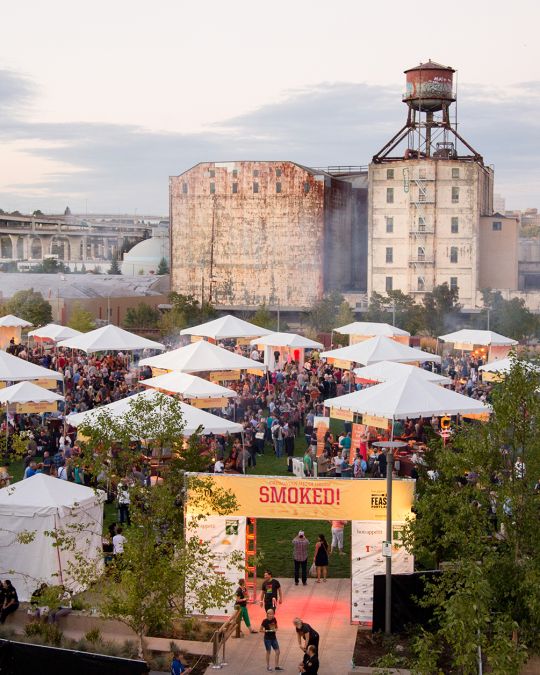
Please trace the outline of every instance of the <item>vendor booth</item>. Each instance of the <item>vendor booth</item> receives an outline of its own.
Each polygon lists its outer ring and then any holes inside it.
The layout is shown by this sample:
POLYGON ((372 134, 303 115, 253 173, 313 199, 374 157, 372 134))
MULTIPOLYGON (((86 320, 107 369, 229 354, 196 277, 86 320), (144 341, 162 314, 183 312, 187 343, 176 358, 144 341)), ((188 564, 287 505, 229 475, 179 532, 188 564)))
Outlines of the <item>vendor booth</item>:
POLYGON ((352 345, 370 339, 374 337, 383 336, 390 338, 400 343, 409 346, 410 333, 404 330, 398 328, 387 323, 369 322, 354 322, 334 329, 334 332, 349 336, 349 344, 352 345))
POLYGON ((140 384, 149 388, 168 393, 172 393, 181 395, 182 399, 188 401, 193 406, 199 408, 216 408, 225 407, 229 399, 237 397, 237 392, 233 390, 191 374, 179 372, 171 372, 155 377, 141 381, 140 384))
POLYGON ((271 331, 238 318, 232 315, 227 315, 217 319, 189 328, 183 329, 180 334, 192 336, 192 342, 199 338, 205 338, 213 342, 226 339, 235 339, 238 344, 247 344, 252 338, 268 335, 271 331))
POLYGON ((43 387, 48 388, 56 388, 56 383, 63 380, 63 376, 58 372, 35 364, 0 350, 0 387, 5 382, 18 382, 26 380, 31 380, 43 387))
POLYGON ((83 334, 80 331, 64 326, 52 323, 29 332, 28 336, 33 338, 36 343, 46 343, 55 344, 61 341, 80 336, 83 334))
POLYGON ((88 354, 98 352, 106 352, 110 351, 127 352, 142 350, 147 349, 164 350, 165 348, 163 344, 148 339, 135 334, 110 324, 103 327, 59 342, 57 346, 73 349, 81 350, 88 354))
POLYGON ((401 378, 412 372, 429 382, 442 385, 446 385, 451 384, 452 380, 429 370, 412 365, 398 362, 382 361, 353 370, 357 382, 367 383, 371 383, 375 382, 379 383, 386 382, 401 378))
POLYGON ((16 344, 20 344, 22 328, 31 327, 31 323, 25 320, 10 314, 0 318, 0 349, 6 349, 12 339, 13 339, 16 344))
POLYGON ((440 336, 439 339, 446 343, 452 343, 455 350, 474 352, 476 351, 478 356, 481 356, 489 362, 505 358, 513 347, 519 342, 489 330, 463 329, 455 332, 440 336))
POLYGON ((305 360, 305 349, 324 349, 323 344, 294 333, 288 333, 276 332, 251 341, 251 345, 256 345, 258 349, 264 353, 264 363, 268 368, 270 372, 281 369, 288 363, 294 361, 300 369, 303 367, 305 360))
POLYGON ((42 474, 37 474, 0 490, 0 516, 3 526, 0 530, 1 572, 3 578, 9 578, 17 590, 19 599, 26 602, 41 583, 56 585, 63 584, 70 592, 84 590, 70 574, 70 563, 75 562, 75 553, 81 554, 88 562, 99 570, 102 566, 102 537, 104 492, 42 474), (75 551, 69 551, 54 546, 54 533, 61 535, 63 530, 68 537, 74 537, 75 551), (26 533, 33 535, 28 543, 24 543, 18 538, 26 533))

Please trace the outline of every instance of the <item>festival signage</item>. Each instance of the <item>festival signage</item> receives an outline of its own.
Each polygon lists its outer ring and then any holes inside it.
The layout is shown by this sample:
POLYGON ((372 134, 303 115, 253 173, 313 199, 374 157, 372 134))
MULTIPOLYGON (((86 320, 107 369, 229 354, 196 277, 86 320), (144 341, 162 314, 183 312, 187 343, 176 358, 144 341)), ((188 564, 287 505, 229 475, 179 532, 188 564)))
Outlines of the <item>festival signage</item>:
POLYGON ((230 381, 235 380, 240 380, 240 370, 232 370, 230 371, 216 371, 210 372, 209 377, 210 382, 230 381))
POLYGON ((330 410, 330 417, 334 419, 353 422, 354 415, 353 411, 346 410, 332 407, 330 410))
POLYGON ((362 415, 362 421, 365 426, 378 428, 386 430, 390 429, 389 428, 389 419, 370 415, 362 415))
POLYGON ((292 458, 292 472, 295 477, 300 478, 305 478, 304 465, 302 459, 296 458, 292 458))
POLYGON ((227 398, 221 397, 223 398, 196 398, 190 399, 190 405, 197 408, 223 408, 227 406, 228 402, 227 398))
MULTIPOLYGON (((334 519, 355 520, 386 520, 386 482, 374 479, 343 480, 330 478, 323 480, 282 477, 218 475, 207 476, 216 487, 229 491, 236 497, 237 507, 231 515, 245 515, 255 518, 301 518, 315 520, 330 520, 334 519)), ((395 479, 393 483, 392 518, 397 522, 402 522, 410 515, 414 492, 415 481, 408 479, 395 479)), ((203 508, 212 508, 205 503, 203 508)), ((190 508, 188 496, 188 512, 190 508)))
POLYGON ((352 424, 351 446, 352 452, 351 454, 355 454, 356 450, 361 447, 362 439, 366 429, 366 426, 361 424, 352 424))
POLYGON ((57 412, 57 402, 28 402, 26 403, 19 403, 15 404, 15 412, 18 414, 28 413, 31 414, 42 414, 50 412, 57 412))
POLYGON ((261 369, 253 368, 249 368, 251 369, 247 369, 247 373, 259 376, 264 376, 265 374, 265 370, 261 369))
POLYGON ((168 373, 169 371, 165 369, 153 367, 151 368, 152 372, 152 377, 157 377, 168 373))
POLYGON ((334 358, 329 358, 328 360, 334 367, 342 369, 349 370, 351 367, 351 361, 342 359, 334 358))
POLYGON ((325 437, 330 425, 330 417, 314 417, 314 426, 316 430, 317 444, 317 456, 320 456, 324 452, 325 442, 325 437))
POLYGON ((191 342, 193 343, 198 342, 204 340, 204 338, 203 336, 191 335, 191 342))
POLYGON ((56 390, 58 382, 56 380, 52 379, 44 378, 40 378, 42 379, 33 380, 32 383, 43 388, 50 390, 56 390))

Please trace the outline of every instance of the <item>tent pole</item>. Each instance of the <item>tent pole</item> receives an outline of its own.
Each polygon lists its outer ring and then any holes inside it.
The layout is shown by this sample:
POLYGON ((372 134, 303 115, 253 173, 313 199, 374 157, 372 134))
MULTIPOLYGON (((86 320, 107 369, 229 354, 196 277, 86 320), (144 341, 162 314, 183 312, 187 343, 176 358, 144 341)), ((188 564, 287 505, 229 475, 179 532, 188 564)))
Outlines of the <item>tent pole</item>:
MULTIPOLYGON (((58 562, 58 569, 59 573, 60 583, 62 585, 64 584, 62 568, 60 552, 60 547, 56 546, 58 562)), ((55 535, 57 531, 57 523, 56 514, 54 517, 54 525, 55 535)))
MULTIPOLYGON (((387 451, 387 486, 386 525, 386 542, 392 543, 392 489, 393 467, 393 448, 389 447, 387 451)), ((386 557, 385 601, 385 635, 391 635, 391 599, 392 591, 391 587, 392 579, 392 560, 391 555, 386 557)), ((391 419, 391 430, 390 441, 393 442, 394 426, 394 416, 391 419)))

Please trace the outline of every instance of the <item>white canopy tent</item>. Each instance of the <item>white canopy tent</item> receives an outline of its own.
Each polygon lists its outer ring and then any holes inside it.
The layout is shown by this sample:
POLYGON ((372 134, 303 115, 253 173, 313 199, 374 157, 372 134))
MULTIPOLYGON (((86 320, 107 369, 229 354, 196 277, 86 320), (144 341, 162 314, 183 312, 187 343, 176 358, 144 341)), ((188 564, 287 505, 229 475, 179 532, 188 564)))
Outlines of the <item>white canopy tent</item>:
POLYGON ((388 337, 407 345, 409 344, 410 333, 387 323, 369 322, 363 322, 357 321, 334 329, 335 332, 345 335, 349 335, 349 341, 351 345, 373 337, 382 336, 388 337))
POLYGON ((10 381, 15 382, 27 380, 52 380, 63 381, 63 376, 56 371, 48 369, 7 353, 0 350, 0 381, 10 381))
POLYGON ((50 323, 45 326, 29 332, 27 336, 34 338, 35 341, 51 342, 55 343, 64 340, 80 336, 82 333, 74 329, 56 324, 50 323))
POLYGON ((206 341, 202 340, 183 347, 155 356, 143 359, 138 364, 142 366, 149 366, 153 369, 168 371, 178 371, 187 373, 217 371, 236 371, 248 369, 266 370, 266 366, 263 364, 212 344, 206 341))
POLYGON ((268 335, 271 331, 238 318, 232 315, 227 315, 217 319, 189 328, 183 329, 180 335, 186 335, 210 338, 216 340, 231 338, 249 338, 268 335))
POLYGON ((65 398, 57 393, 27 381, 24 381, 0 390, 0 403, 6 405, 32 403, 50 403, 57 402, 65 398))
MULTIPOLYGON (((185 423, 183 435, 187 437, 193 434, 202 426, 203 435, 213 434, 242 433, 243 429, 242 425, 181 402, 181 408, 185 423)), ((154 399, 164 395, 154 390, 146 390, 110 404, 79 413, 72 414, 67 417, 67 422, 70 426, 77 427, 83 424, 92 424, 98 420, 101 411, 106 411, 114 417, 120 417, 129 411, 131 402, 142 396, 147 399, 154 399)))
POLYGON ((69 339, 63 340, 58 343, 58 346, 68 348, 81 350, 87 353, 114 351, 126 352, 147 349, 165 350, 164 345, 132 333, 116 326, 110 324, 105 326, 69 339))
POLYGON ((0 317, 0 348, 3 349, 9 345, 11 339, 14 339, 18 345, 21 341, 21 334, 22 328, 30 327, 32 324, 25 320, 10 314, 0 317))
POLYGON ((324 349, 323 344, 294 333, 279 332, 275 332, 260 338, 251 341, 250 345, 255 345, 264 351, 264 363, 271 372, 283 366, 287 361, 290 358, 296 361, 299 367, 303 367, 305 359, 305 349, 324 349), (276 361, 275 354, 277 352, 280 354, 276 361))
POLYGON ((28 601, 36 588, 42 583, 53 585, 64 584, 69 590, 76 591, 84 590, 69 576, 70 562, 75 562, 75 551, 64 551, 53 545, 54 539, 44 533, 64 530, 69 537, 73 536, 76 543, 76 551, 82 554, 89 564, 99 569, 103 566, 102 547, 103 505, 105 498, 104 492, 42 474, 37 474, 29 478, 0 489, 0 518, 5 525, 0 530, 1 576, 10 578, 17 591, 20 600, 28 601), (17 536, 25 532, 35 534, 30 543, 18 543, 17 536))
POLYGON ((392 420, 415 418, 422 416, 465 415, 489 414, 492 409, 479 401, 426 381, 418 373, 411 371, 407 376, 346 395, 325 400, 324 405, 328 407, 351 411, 360 414, 392 420))
POLYGON ((509 338, 492 331, 487 330, 463 329, 455 332, 440 336, 439 339, 445 342, 459 343, 467 345, 471 350, 474 345, 494 346, 510 346, 517 345, 518 341, 509 338))
POLYGON ((398 362, 382 361, 364 367, 358 368, 353 371, 356 376, 362 379, 380 383, 399 379, 405 376, 411 372, 414 372, 427 381, 437 384, 444 385, 450 384, 452 380, 431 371, 408 364, 398 362))
POLYGON ((237 396, 237 392, 233 390, 191 374, 174 371, 142 381, 139 383, 152 389, 156 389, 168 392, 181 394, 184 398, 191 399, 218 398, 232 398, 237 396))
POLYGON ((321 353, 321 357, 334 360, 338 367, 349 367, 352 362, 364 365, 368 365, 382 361, 386 361, 406 363, 441 362, 441 358, 436 355, 404 345, 384 336, 380 336, 355 344, 321 353))
MULTIPOLYGON (((482 379, 486 382, 502 380, 510 371, 515 360, 508 357, 480 366, 479 370, 482 374, 482 379)), ((536 373, 540 372, 540 366, 539 364, 523 360, 518 361, 529 370, 536 373)))

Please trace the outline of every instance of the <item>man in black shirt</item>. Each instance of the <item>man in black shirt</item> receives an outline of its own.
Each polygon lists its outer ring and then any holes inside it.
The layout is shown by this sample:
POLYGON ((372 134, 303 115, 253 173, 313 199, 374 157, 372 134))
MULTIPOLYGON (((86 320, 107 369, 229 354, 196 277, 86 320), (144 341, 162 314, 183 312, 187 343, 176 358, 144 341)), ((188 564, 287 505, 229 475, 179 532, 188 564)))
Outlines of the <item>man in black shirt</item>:
POLYGON ((236 596, 236 604, 240 610, 240 623, 243 618, 247 628, 248 628, 252 634, 258 631, 252 630, 250 620, 247 608, 247 594, 245 582, 245 578, 240 578, 238 584, 239 584, 235 594, 236 596))
POLYGON ((9 580, 3 581, 3 595, 4 601, 0 613, 0 624, 3 624, 8 615, 16 611, 20 607, 16 590, 9 580))
POLYGON ((293 622, 295 626, 299 645, 302 650, 306 653, 309 646, 313 646, 318 650, 319 640, 319 634, 308 624, 303 622, 302 619, 297 617, 293 622))
POLYGON ((264 575, 264 581, 262 585, 260 604, 262 606, 264 605, 265 610, 271 609, 276 610, 278 602, 282 604, 282 595, 281 586, 278 580, 274 579, 270 570, 265 570, 264 575))
POLYGON ((304 675, 318 675, 319 669, 319 661, 317 653, 317 649, 313 646, 309 646, 304 656, 303 661, 300 665, 301 670, 299 671, 304 675))

